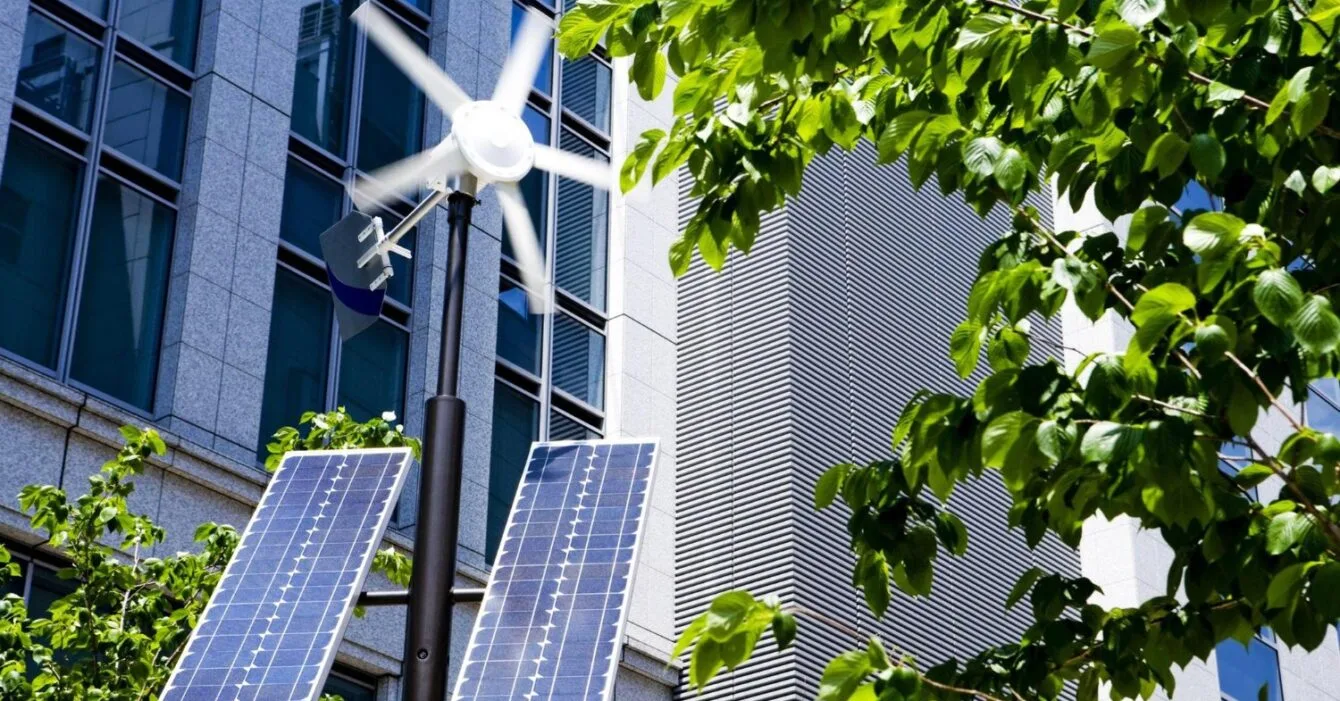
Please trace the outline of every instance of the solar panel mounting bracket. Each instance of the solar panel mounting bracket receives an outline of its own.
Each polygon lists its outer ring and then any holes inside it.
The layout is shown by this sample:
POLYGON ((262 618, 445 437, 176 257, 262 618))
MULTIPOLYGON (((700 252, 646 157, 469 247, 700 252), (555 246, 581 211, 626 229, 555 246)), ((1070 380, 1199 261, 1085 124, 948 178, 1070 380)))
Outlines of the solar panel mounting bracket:
POLYGON ((380 259, 384 272, 370 285, 370 289, 377 289, 394 274, 388 256, 393 253, 411 260, 413 252, 399 245, 399 241, 423 219, 435 207, 447 198, 452 191, 441 178, 432 178, 425 185, 432 193, 422 201, 388 233, 384 229, 381 217, 373 217, 372 222, 357 238, 360 243, 372 236, 376 236, 376 244, 369 248, 357 261, 357 267, 363 268, 374 260, 380 259))

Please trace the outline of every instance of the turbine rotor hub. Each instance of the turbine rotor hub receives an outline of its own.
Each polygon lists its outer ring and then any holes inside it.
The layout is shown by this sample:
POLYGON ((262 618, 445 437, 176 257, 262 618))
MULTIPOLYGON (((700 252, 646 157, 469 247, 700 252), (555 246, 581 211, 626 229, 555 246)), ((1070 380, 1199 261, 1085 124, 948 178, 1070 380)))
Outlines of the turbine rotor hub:
POLYGON ((522 118, 513 114, 503 106, 491 101, 483 100, 464 105, 452 115, 452 133, 471 171, 482 180, 508 183, 517 182, 531 170, 534 162, 534 139, 522 118))

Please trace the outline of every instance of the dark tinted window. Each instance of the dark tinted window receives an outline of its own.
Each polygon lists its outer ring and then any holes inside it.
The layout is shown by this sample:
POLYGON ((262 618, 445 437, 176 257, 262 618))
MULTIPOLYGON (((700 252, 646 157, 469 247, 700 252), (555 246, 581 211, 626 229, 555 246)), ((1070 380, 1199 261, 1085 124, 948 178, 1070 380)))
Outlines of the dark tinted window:
POLYGON ((270 330, 262 409, 259 454, 262 458, 266 455, 265 446, 278 427, 296 425, 303 412, 324 409, 325 402, 332 317, 331 302, 327 291, 305 281, 296 274, 280 267, 277 272, 270 330))
POLYGON ((201 4, 198 0, 122 0, 118 26, 121 31, 154 49, 186 68, 193 68, 201 4))
POLYGON ((34 12, 28 16, 17 79, 16 96, 70 125, 87 132, 91 126, 93 96, 96 87, 98 50, 94 45, 59 27, 34 12))
POLYGON ((343 192, 339 183, 318 173, 295 161, 290 160, 286 171, 280 227, 280 235, 282 239, 319 258, 321 254, 319 237, 322 232, 340 219, 343 205, 343 192))
POLYGON ((1215 650, 1221 691, 1225 698, 1234 701, 1255 701, 1259 698, 1268 701, 1283 701, 1279 676, 1278 653, 1274 647, 1258 638, 1254 638, 1247 647, 1232 639, 1220 643, 1215 650))
POLYGON ((575 62, 565 62, 562 74, 562 106, 571 111, 601 131, 608 132, 609 128, 612 75, 610 67, 593 57, 588 56, 575 62))
MULTIPOLYGON (((419 152, 422 145, 423 96, 400 68, 390 62, 376 45, 368 41, 365 60, 362 109, 358 139, 358 167, 365 171, 370 171, 419 152)), ((427 39, 416 33, 411 35, 420 48, 427 49, 427 39)))
POLYGON ((71 370, 72 378, 146 411, 152 407, 175 218, 173 210, 105 176, 99 180, 83 277, 71 370))
POLYGON ((294 132, 335 154, 341 154, 344 149, 348 107, 353 29, 347 18, 358 3, 353 1, 325 0, 303 5, 300 10, 300 20, 291 127, 294 132))
POLYGON ((19 130, 11 130, 0 187, 0 272, 0 327, 0 346, 27 359, 50 368, 56 367, 67 288, 69 262, 76 221, 76 200, 81 168, 77 161, 19 130))
POLYGON ((174 180, 180 180, 189 106, 187 96, 160 83, 118 60, 113 69, 106 119, 105 144, 174 180))
POLYGON ((507 279, 501 279, 498 297, 498 326, 497 353, 499 357, 535 375, 540 374, 542 320, 540 316, 531 313, 528 295, 523 288, 507 279))
MULTIPOLYGON (((538 169, 533 169, 520 181, 519 185, 535 230, 540 249, 544 250, 546 238, 545 234, 548 217, 548 190, 549 176, 538 169)), ((547 144, 549 140, 550 120, 534 108, 527 106, 523 113, 523 119, 527 125, 535 142, 541 144, 547 144)), ((503 236, 502 253, 509 258, 514 258, 509 237, 503 236)))
POLYGON ((339 365, 340 369, 337 405, 346 407, 354 419, 363 421, 388 411, 393 412, 399 417, 404 416, 404 383, 408 345, 408 334, 385 321, 380 321, 343 344, 339 365))
POLYGON ((557 441, 562 440, 584 440, 600 438, 600 434, 562 413, 555 411, 550 413, 549 440, 557 441))
POLYGON ((531 444, 538 436, 539 405, 532 399, 506 385, 497 382, 495 386, 493 413, 493 425, 486 532, 486 561, 492 562, 502 537, 531 444))

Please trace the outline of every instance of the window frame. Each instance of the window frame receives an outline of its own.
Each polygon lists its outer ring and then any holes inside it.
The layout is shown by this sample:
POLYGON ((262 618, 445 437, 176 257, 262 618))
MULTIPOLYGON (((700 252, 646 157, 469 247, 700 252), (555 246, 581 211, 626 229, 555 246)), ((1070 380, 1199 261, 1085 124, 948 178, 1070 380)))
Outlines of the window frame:
MULTIPOLYGON (((558 175, 544 172, 546 192, 544 220, 536 234, 543 243, 550 297, 551 311, 540 318, 540 370, 538 376, 496 355, 495 379, 512 385, 539 403, 540 415, 539 441, 548 438, 551 413, 556 409, 597 435, 604 435, 606 397, 608 393, 608 357, 602 359, 602 399, 599 407, 588 404, 553 385, 553 330, 556 314, 563 313, 588 327, 603 338, 608 351, 608 311, 599 309, 558 286, 556 279, 558 224, 558 175)), ((612 162, 611 136, 562 104, 563 69, 569 61, 556 51, 556 41, 549 44, 551 70, 547 92, 539 91, 532 83, 526 103, 549 121, 548 143, 558 149, 565 132, 593 149, 597 155, 612 162)), ((558 0, 551 6, 540 0, 513 0, 511 5, 539 12, 556 27, 564 11, 564 0, 558 0)), ((516 260, 504 252, 501 256, 500 276, 516 286, 525 289, 516 260)), ((602 46, 597 46, 588 58, 599 62, 613 73, 611 63, 602 46)), ((604 264, 608 286, 608 245, 604 264)), ((606 205, 612 213, 611 201, 606 205)), ((604 235, 609 236, 608 225, 604 235)))
MULTIPOLYGON (((194 68, 184 67, 120 29, 121 0, 108 0, 105 19, 60 0, 32 0, 25 13, 25 35, 30 17, 35 17, 92 45, 97 52, 89 130, 84 132, 15 94, 9 134, 20 132, 70 157, 80 169, 73 198, 75 209, 71 248, 66 262, 65 298, 56 327, 59 337, 54 368, 31 360, 0 346, 0 357, 106 402, 133 415, 153 421, 164 417, 155 396, 147 407, 138 406, 74 378, 71 373, 85 274, 88 266, 98 182, 104 177, 167 208, 173 215, 173 229, 168 252, 168 280, 173 274, 172 266, 181 216, 182 181, 175 181, 105 143, 107 110, 111 100, 112 74, 120 62, 168 90, 185 97, 188 123, 192 107, 191 90, 194 84, 194 68)), ((160 333, 153 351, 157 361, 150 383, 156 396, 161 373, 162 345, 161 328, 166 325, 166 302, 159 319, 160 333)), ((193 41, 193 57, 198 58, 201 22, 197 21, 193 41)), ((187 141, 184 135, 179 156, 185 163, 187 141)))
MULTIPOLYGON (((1263 627, 1255 632, 1253 640, 1269 648, 1273 654, 1274 664, 1274 676, 1273 680, 1278 691, 1281 701, 1287 701, 1284 694, 1282 669, 1280 665, 1280 651, 1278 640, 1269 627, 1263 627)), ((1230 638, 1220 642, 1216 647, 1216 656, 1218 696, 1223 701, 1254 701, 1254 699, 1238 699, 1224 690, 1222 681, 1223 669, 1219 662, 1217 652, 1220 646, 1228 644, 1241 644, 1237 640, 1230 638)), ((1250 644, 1243 646, 1250 653, 1250 644)))

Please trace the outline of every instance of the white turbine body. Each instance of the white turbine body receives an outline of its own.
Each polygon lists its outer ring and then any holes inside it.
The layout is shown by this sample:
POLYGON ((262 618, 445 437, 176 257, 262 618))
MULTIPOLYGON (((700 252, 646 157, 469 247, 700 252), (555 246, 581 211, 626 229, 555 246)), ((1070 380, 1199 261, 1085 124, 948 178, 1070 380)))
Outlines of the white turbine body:
POLYGON ((368 178, 360 178, 350 195, 360 210, 368 211, 386 204, 398 195, 414 193, 423 186, 443 192, 452 177, 473 176, 481 190, 491 184, 496 192, 509 237, 533 310, 545 311, 547 303, 547 279, 543 256, 536 242, 535 229, 517 183, 535 167, 609 191, 613 184, 613 171, 609 164, 534 142, 522 115, 532 82, 549 48, 553 30, 538 12, 528 11, 490 99, 473 100, 381 11, 368 1, 351 15, 390 60, 398 66, 450 120, 452 128, 447 137, 431 149, 379 169, 368 178))

